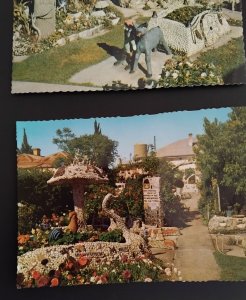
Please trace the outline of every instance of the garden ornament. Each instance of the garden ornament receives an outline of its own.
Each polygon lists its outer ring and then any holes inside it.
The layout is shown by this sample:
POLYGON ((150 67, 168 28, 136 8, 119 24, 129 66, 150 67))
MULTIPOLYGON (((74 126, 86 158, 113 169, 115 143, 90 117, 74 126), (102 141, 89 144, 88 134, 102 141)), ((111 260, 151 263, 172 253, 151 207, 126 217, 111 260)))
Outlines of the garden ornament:
POLYGON ((102 170, 95 166, 89 163, 89 161, 84 159, 79 158, 78 152, 76 154, 73 163, 67 166, 64 166, 57 169, 52 178, 47 181, 48 184, 60 185, 64 185, 71 184, 73 192, 74 208, 75 213, 76 211, 78 222, 78 228, 85 227, 84 208, 84 200, 85 186, 92 184, 102 184, 108 182, 108 178, 104 175, 102 170))
POLYGON ((130 64, 135 51, 136 51, 136 28, 132 19, 126 19, 124 23, 124 44, 122 58, 118 61, 113 64, 115 65, 119 65, 121 64, 126 65, 126 70, 130 68, 130 64))
POLYGON ((134 73, 136 70, 140 56, 143 52, 145 55, 145 59, 147 67, 147 78, 148 78, 152 77, 151 56, 151 54, 153 50, 157 50, 158 46, 161 46, 165 52, 169 55, 173 54, 172 53, 165 40, 164 37, 162 30, 158 27, 153 28, 149 30, 146 29, 148 28, 142 27, 137 27, 136 30, 136 34, 138 38, 139 36, 139 40, 137 43, 137 48, 134 63, 133 68, 130 73, 134 73))
POLYGON ((75 211, 73 211, 69 213, 69 221, 70 221, 68 226, 67 227, 68 231, 72 233, 76 233, 78 229, 78 222, 77 215, 75 211))

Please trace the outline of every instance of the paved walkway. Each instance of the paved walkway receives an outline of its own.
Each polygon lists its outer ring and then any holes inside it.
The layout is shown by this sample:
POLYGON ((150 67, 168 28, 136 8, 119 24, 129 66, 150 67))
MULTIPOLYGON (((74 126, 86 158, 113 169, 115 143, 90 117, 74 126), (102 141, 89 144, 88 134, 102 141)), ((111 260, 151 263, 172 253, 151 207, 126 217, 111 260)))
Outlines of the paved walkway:
POLYGON ((213 255, 214 249, 210 236, 208 232, 207 226, 203 225, 200 215, 197 210, 197 206, 199 195, 194 194, 191 200, 185 200, 186 207, 190 207, 190 211, 189 216, 190 219, 187 223, 185 228, 181 230, 182 235, 178 238, 178 248, 176 252, 175 260, 175 264, 178 269, 183 273, 181 275, 184 281, 205 281, 220 280, 220 270, 217 264, 213 255))
MULTIPOLYGON (((92 83, 97 86, 103 86, 107 84, 111 85, 113 81, 120 81, 125 84, 131 85, 133 87, 138 87, 138 79, 146 76, 146 69, 145 56, 146 55, 142 54, 139 61, 139 67, 134 74, 130 74, 129 71, 124 70, 125 66, 122 65, 114 66, 116 59, 112 56, 105 60, 95 65, 89 67, 77 73, 70 78, 69 82, 77 84, 82 84, 86 82, 92 83)), ((153 79, 158 79, 162 71, 162 68, 166 60, 172 57, 160 52, 156 52, 152 54, 152 61, 153 79)))

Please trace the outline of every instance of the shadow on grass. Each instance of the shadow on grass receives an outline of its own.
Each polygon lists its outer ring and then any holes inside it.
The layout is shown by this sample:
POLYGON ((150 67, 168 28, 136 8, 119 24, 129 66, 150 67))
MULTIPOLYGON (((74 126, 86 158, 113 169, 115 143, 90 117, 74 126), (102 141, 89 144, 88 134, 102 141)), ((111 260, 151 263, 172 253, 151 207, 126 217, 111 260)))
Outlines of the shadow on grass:
POLYGON ((123 49, 121 49, 118 47, 109 45, 106 43, 97 43, 98 46, 104 50, 111 56, 116 57, 114 58, 118 61, 121 60, 124 54, 124 53, 123 49))

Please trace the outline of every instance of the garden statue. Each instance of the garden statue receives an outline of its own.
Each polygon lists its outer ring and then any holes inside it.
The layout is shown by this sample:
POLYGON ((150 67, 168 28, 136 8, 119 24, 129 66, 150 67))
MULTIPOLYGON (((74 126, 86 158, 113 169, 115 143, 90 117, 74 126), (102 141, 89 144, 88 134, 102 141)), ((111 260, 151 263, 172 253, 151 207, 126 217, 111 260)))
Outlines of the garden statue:
POLYGON ((43 38, 45 38, 49 36, 55 32, 56 20, 56 0, 34 0, 34 11, 32 17, 32 26, 37 33, 38 31, 38 39, 43 38))
POLYGON ((73 211, 69 213, 69 222, 70 220, 68 227, 67 225, 67 230, 72 233, 76 233, 78 229, 78 222, 77 215, 75 211, 73 211))
POLYGON ((125 70, 129 69, 133 57, 136 50, 136 28, 132 19, 127 19, 129 20, 125 20, 124 25, 124 44, 123 53, 121 59, 115 62, 114 65, 119 65, 121 64, 126 65, 125 70))
POLYGON ((118 197, 108 193, 104 198, 102 204, 102 213, 111 219, 113 219, 114 223, 116 226, 116 228, 122 230, 123 236, 125 238, 126 244, 129 244, 129 250, 131 250, 131 252, 136 254, 143 253, 147 254, 150 253, 146 242, 140 235, 130 231, 127 227, 125 223, 125 219, 120 216, 116 213, 115 213, 113 209, 109 209, 108 206, 109 202, 113 199, 115 199, 118 197))
POLYGON ((74 159, 73 163, 67 166, 64 166, 57 169, 52 178, 48 180, 47 184, 61 185, 70 184, 73 190, 74 210, 77 215, 78 224, 78 228, 83 228, 86 224, 84 214, 84 200, 85 186, 91 184, 100 184, 108 182, 108 178, 104 175, 102 170, 91 164, 86 160, 80 158, 79 152, 77 152, 74 159))
POLYGON ((136 30, 136 34, 139 38, 139 41, 137 43, 137 48, 133 67, 130 73, 134 73, 136 70, 140 56, 143 52, 145 55, 145 59, 147 67, 147 78, 148 78, 152 77, 151 56, 152 50, 157 50, 158 47, 161 46, 165 52, 169 55, 173 54, 172 53, 165 40, 164 37, 162 30, 158 27, 153 28, 147 31, 147 29, 143 27, 137 27, 136 30))

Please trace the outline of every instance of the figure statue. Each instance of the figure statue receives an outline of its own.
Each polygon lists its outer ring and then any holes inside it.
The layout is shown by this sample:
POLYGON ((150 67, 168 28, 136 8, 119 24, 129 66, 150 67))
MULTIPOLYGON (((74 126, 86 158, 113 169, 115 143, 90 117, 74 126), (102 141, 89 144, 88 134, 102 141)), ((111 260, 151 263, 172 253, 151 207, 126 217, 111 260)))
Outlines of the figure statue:
POLYGON ((141 27, 137 27, 136 30, 136 36, 140 39, 137 43, 137 48, 133 67, 130 73, 134 73, 136 70, 140 56, 143 52, 145 55, 145 59, 147 67, 147 78, 148 78, 152 77, 151 56, 152 50, 157 50, 157 49, 160 45, 163 49, 167 54, 167 55, 171 55, 172 53, 165 40, 164 37, 162 30, 158 27, 153 28, 148 31, 147 32, 147 28, 141 27))
POLYGON ((132 59, 136 50, 136 28, 132 19, 126 19, 124 23, 124 41, 123 54, 120 60, 116 61, 114 64, 116 66, 121 64, 126 65, 125 69, 127 70, 130 69, 130 65, 132 61, 132 59))

